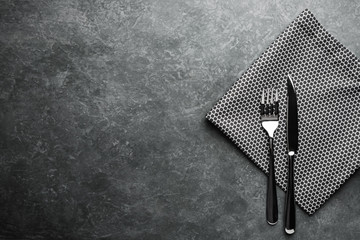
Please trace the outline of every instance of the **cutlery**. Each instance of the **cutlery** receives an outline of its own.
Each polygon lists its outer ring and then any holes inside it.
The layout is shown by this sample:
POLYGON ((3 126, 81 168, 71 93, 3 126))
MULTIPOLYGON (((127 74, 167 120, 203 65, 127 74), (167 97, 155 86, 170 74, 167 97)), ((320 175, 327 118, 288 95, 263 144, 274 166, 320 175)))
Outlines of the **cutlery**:
POLYGON ((261 117, 260 119, 262 126, 266 131, 269 137, 270 158, 269 161, 269 173, 267 187, 266 210, 266 217, 268 224, 273 225, 277 224, 278 218, 278 210, 276 188, 275 176, 274 157, 274 142, 273 135, 279 124, 279 109, 278 92, 276 88, 274 101, 274 89, 272 88, 267 90, 263 89, 260 107, 261 117), (266 93, 266 104, 265 101, 265 91, 266 93), (269 98, 271 94, 271 99, 269 98))
POLYGON ((295 233, 295 227, 296 223, 295 214, 294 188, 294 167, 295 155, 298 149, 298 124, 297 101, 296 94, 294 86, 292 79, 290 75, 288 75, 287 84, 287 136, 288 158, 288 176, 287 189, 285 203, 285 231, 287 234, 291 234, 295 233))

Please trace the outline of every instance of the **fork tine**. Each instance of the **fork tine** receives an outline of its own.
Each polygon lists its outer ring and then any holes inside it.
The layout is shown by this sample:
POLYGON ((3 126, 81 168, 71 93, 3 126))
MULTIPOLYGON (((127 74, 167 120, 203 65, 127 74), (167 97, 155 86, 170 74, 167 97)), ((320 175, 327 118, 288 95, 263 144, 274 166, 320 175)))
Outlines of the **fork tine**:
POLYGON ((270 107, 269 103, 270 104, 269 94, 269 90, 270 89, 266 88, 266 99, 265 110, 265 114, 268 115, 270 111, 270 107))
POLYGON ((270 114, 273 114, 274 112, 274 89, 272 88, 270 88, 271 93, 270 108, 270 114))
POLYGON ((278 90, 276 87, 275 97, 274 112, 275 115, 279 115, 279 95, 278 90))
POLYGON ((260 108, 260 112, 261 116, 265 114, 265 91, 266 90, 262 89, 262 94, 260 108))

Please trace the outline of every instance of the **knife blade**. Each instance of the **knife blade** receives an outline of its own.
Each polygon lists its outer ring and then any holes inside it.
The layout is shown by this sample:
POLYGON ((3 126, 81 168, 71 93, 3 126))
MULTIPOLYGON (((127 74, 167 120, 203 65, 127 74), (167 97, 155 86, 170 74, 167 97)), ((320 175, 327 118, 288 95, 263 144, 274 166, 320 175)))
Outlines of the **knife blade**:
POLYGON ((290 75, 288 75, 287 84, 287 136, 288 158, 288 179, 286 196, 285 203, 285 231, 287 234, 291 234, 295 233, 295 227, 296 223, 295 210, 294 184, 294 167, 295 155, 298 149, 298 122, 297 99, 295 89, 292 79, 290 75))

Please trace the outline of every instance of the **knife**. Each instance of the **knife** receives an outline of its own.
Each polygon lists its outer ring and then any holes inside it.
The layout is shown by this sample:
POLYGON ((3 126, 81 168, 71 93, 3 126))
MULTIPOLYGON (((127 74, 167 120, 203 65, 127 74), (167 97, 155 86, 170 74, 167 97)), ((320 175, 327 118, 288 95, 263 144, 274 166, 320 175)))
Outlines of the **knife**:
POLYGON ((295 226, 296 222, 295 215, 294 180, 294 167, 295 155, 298 149, 298 124, 297 101, 296 94, 294 86, 292 79, 290 75, 288 75, 287 84, 287 136, 288 158, 288 179, 286 196, 285 203, 285 231, 287 234, 291 234, 295 233, 295 226))

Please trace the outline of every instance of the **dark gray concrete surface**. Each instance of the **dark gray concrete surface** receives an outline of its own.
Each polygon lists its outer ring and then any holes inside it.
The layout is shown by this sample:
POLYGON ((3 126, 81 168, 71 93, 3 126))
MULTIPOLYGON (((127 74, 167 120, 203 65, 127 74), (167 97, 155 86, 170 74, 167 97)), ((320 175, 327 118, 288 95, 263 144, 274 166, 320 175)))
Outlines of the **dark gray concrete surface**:
MULTIPOLYGON (((114 240, 121 239, 288 239, 283 230, 284 193, 278 189, 280 222, 272 228, 265 221, 265 196, 266 176, 217 130, 204 119, 205 114, 240 75, 303 9, 309 8, 326 28, 356 55, 360 57, 360 2, 343 0, 319 1, 212 1, 134 0, 70 1, 22 1, 0 0, 0 158, 0 239, 93 239, 114 240)), ((298 207, 297 212, 297 232, 291 239, 360 239, 360 174, 356 173, 316 214, 310 217, 298 207)))

